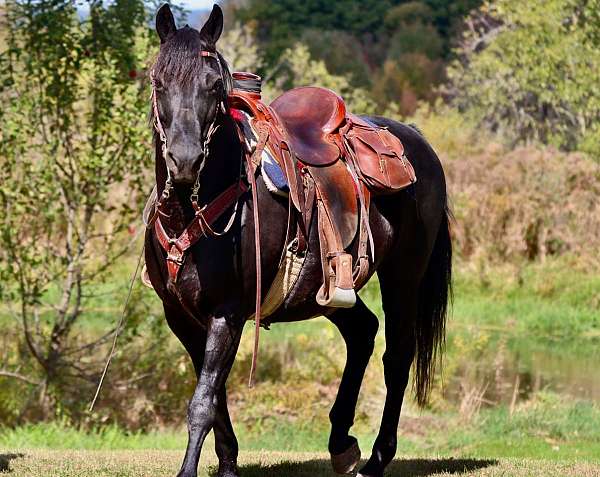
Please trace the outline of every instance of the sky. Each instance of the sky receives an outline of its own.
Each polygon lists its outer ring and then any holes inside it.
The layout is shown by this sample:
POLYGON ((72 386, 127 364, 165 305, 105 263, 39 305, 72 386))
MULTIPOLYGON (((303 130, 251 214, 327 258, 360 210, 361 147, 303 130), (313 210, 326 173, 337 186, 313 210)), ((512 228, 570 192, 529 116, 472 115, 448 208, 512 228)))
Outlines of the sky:
POLYGON ((180 4, 189 9, 210 9, 216 1, 214 0, 176 0, 175 4, 176 3, 180 4))

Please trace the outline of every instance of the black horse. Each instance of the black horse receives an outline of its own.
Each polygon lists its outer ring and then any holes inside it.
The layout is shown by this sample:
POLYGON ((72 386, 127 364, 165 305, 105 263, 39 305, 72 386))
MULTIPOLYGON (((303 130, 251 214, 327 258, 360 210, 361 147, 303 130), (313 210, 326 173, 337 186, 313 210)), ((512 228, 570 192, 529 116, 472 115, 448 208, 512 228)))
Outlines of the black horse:
MULTIPOLYGON (((421 133, 415 128, 384 118, 374 117, 369 120, 386 127, 401 140, 419 180, 408 189, 392 195, 374 197, 369 210, 376 260, 370 270, 378 272, 385 318, 386 351, 383 358, 387 394, 380 429, 369 460, 360 471, 360 476, 380 477, 395 455, 400 413, 411 364, 415 363, 415 390, 418 403, 424 403, 431 385, 437 354, 444 342, 447 303, 450 294, 452 252, 444 173, 440 161, 421 133)), ((192 248, 178 275, 178 294, 169 289, 165 254, 153 229, 147 230, 145 259, 151 283, 162 300, 168 325, 181 341, 192 359, 199 380, 188 409, 189 442, 179 476, 196 476, 201 448, 208 431, 214 430, 219 466, 218 477, 238 477, 237 461, 238 445, 228 412, 225 383, 237 351, 244 324, 253 313, 255 304, 255 244, 252 195, 248 192, 242 195, 233 225, 225 236, 201 238, 192 248)), ((152 71, 156 100, 154 109, 163 128, 168 150, 162 148, 158 132, 155 136, 156 184, 160 198, 168 178, 174 180, 171 194, 163 200, 161 220, 169 236, 177 237, 195 217, 190 198, 195 178, 199 176, 198 204, 206 204, 239 180, 243 157, 237 129, 227 110, 226 99, 233 82, 225 62, 215 48, 223 27, 223 13, 216 5, 200 32, 187 26, 178 30, 167 4, 157 14, 156 27, 162 46, 152 71), (211 123, 220 126, 210 139, 208 157, 204 146, 211 123)), ((349 434, 365 369, 372 353, 379 320, 359 298, 355 306, 348 309, 325 309, 316 304, 315 295, 322 281, 317 226, 309 229, 309 250, 299 281, 271 322, 297 321, 323 315, 337 326, 347 346, 347 360, 337 397, 330 413, 331 431, 328 447, 335 465, 350 470, 359 463, 357 440, 349 434)), ((257 183, 262 259, 262 290, 266 290, 275 277, 286 238, 289 202, 270 193, 259 175, 257 183)), ((233 206, 214 225, 216 230, 223 229, 233 212, 233 206)))

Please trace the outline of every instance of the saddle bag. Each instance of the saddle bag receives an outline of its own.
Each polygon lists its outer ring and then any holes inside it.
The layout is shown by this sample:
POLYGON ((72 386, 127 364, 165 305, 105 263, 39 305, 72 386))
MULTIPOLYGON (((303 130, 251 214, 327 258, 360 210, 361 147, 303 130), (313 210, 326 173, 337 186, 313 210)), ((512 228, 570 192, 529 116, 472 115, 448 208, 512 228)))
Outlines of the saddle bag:
POLYGON ((353 117, 348 122, 346 131, 342 131, 349 154, 355 164, 357 172, 361 179, 373 194, 390 194, 406 187, 416 181, 416 176, 413 167, 404 154, 404 147, 400 140, 385 128, 372 125, 357 117, 353 117))

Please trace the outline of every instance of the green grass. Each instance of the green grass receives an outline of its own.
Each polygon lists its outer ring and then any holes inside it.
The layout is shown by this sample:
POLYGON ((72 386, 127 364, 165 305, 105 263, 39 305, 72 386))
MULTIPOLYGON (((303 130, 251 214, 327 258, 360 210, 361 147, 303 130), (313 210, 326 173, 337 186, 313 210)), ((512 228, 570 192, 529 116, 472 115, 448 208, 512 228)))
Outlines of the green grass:
MULTIPOLYGON (((516 405, 511 412, 508 406, 487 407, 469 417, 457 412, 417 411, 409 406, 403 414, 400 429, 399 452, 423 458, 432 456, 475 458, 535 458, 556 461, 600 460, 600 407, 594 403, 566 398, 553 393, 539 393, 530 400, 516 405)), ((146 449, 183 450, 186 440, 184 429, 145 433, 128 433, 114 426, 103 427, 96 431, 87 432, 56 423, 25 426, 0 432, 0 448, 22 451, 26 449, 117 450, 141 450, 146 449)), ((250 425, 245 421, 234 422, 241 449, 297 452, 308 451, 314 452, 325 451, 327 447, 328 427, 322 423, 290 419, 283 416, 260 419, 250 425)), ((356 434, 364 450, 370 449, 375 430, 360 422, 356 427, 356 434)), ((205 445, 205 449, 213 449, 212 441, 205 445)))
POLYGON ((455 290, 455 299, 453 313, 450 323, 451 329, 486 327, 490 329, 509 331, 516 335, 535 339, 600 338, 600 274, 572 261, 567 257, 550 259, 543 263, 524 264, 520 267, 510 266, 497 266, 481 271, 465 264, 458 264, 454 282, 455 290))
MULTIPOLYGON (((172 476, 178 471, 182 455, 179 451, 72 451, 28 450, 21 452, 10 450, 0 450, 0 472, 7 472, 14 477, 35 477, 40 476, 67 477, 98 476, 107 477, 172 476)), ((437 456, 422 459, 407 455, 397 459, 387 468, 386 477, 405 475, 416 476, 447 476, 451 475, 488 477, 537 476, 592 477, 600 475, 600 465, 595 463, 554 462, 526 459, 507 459, 463 458, 449 459, 437 456)), ((327 477, 334 475, 330 467, 327 455, 322 453, 302 453, 260 451, 256 452, 241 452, 239 461, 243 477, 327 477)), ((216 462, 214 456, 206 456, 201 461, 199 477, 213 477, 216 473, 216 462)))
MULTIPOLYGON (((499 362, 505 369, 515 365, 532 373, 539 370, 540 360, 548 365, 542 370, 547 377, 553 370, 579 379, 571 381, 574 386, 598 376, 593 364, 600 356, 597 343, 600 332, 600 277, 561 259, 517 268, 498 266, 482 272, 461 263, 457 265, 454 312, 449 321, 449 340, 445 377, 470 386, 491 383, 483 371, 493 374, 499 362), (468 382, 465 369, 476 378, 468 382)), ((469 417, 459 411, 460 400, 449 402, 437 387, 431 409, 420 412, 408 400, 401 423, 399 454, 410 460, 397 461, 389 475, 443 475, 457 472, 461 475, 600 475, 600 411, 597 404, 546 392, 535 394, 515 405, 512 413, 505 403, 482 409, 469 417)), ((257 386, 251 391, 245 388, 251 353, 252 329, 247 328, 230 381, 233 420, 243 453, 242 460, 246 476, 331 475, 325 454, 329 428, 327 414, 335 396, 344 360, 343 344, 332 324, 323 318, 306 322, 274 325, 271 331, 263 334, 257 386), (263 474, 261 468, 266 465, 272 466, 263 474)), ((25 454, 17 458, 0 457, 0 469, 13 469, 12 475, 108 475, 174 475, 187 440, 184 428, 128 433, 115 426, 99 426, 97 431, 83 431, 58 423, 0 430, 0 448, 8 449, 5 454, 25 454)), ((379 424, 384 387, 381 365, 384 334, 380 331, 361 395, 355 427, 364 454, 368 453, 379 424)), ((108 292, 115 285, 103 284, 97 290, 107 290, 106 296, 93 298, 91 312, 80 324, 85 333, 104 331, 116 316, 108 307, 117 305, 108 292)), ((151 291, 139 291, 133 306, 148 306, 152 316, 146 315, 140 326, 164 326, 151 291)), ((382 318, 376 280, 360 293, 372 309, 382 318)), ((215 464, 211 436, 203 453, 203 467, 215 464)), ((187 394, 178 399, 183 417, 187 394)))

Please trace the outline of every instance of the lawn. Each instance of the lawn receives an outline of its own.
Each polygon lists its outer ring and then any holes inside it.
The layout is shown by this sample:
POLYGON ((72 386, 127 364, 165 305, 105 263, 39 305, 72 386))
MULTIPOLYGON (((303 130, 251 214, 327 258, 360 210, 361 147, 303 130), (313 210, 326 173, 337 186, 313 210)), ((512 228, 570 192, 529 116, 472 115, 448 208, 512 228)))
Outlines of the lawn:
MULTIPOLYGON (((182 453, 178 451, 86 451, 26 450, 21 452, 9 451, 0 451, 0 472, 9 472, 12 477, 31 477, 44 476, 67 477, 96 476, 100 477, 171 476, 178 470, 182 453)), ((600 476, 600 464, 520 459, 433 458, 423 459, 404 456, 391 463, 386 476, 440 476, 449 475, 472 476, 502 476, 551 475, 586 477, 600 476)), ((332 475, 327 454, 312 453, 257 451, 253 452, 242 452, 240 456, 241 473, 245 477, 315 477, 332 475)), ((216 460, 209 454, 204 458, 199 477, 215 476, 216 460)))

